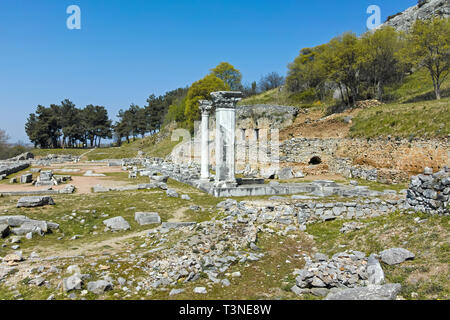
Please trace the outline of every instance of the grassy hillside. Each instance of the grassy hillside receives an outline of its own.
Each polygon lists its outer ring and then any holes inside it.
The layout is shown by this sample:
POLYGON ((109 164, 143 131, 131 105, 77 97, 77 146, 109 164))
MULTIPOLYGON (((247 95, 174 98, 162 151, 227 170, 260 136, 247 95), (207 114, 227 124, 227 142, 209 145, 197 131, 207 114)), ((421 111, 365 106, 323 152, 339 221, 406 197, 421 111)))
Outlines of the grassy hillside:
POLYGON ((147 137, 143 139, 138 139, 129 143, 123 143, 121 147, 117 147, 102 149, 97 149, 91 152, 87 155, 88 160, 97 160, 112 159, 129 158, 136 157, 139 151, 143 151, 147 155, 155 157, 166 157, 179 142, 175 142, 171 141, 170 137, 164 139, 158 143, 155 142, 155 137, 147 137))
POLYGON ((427 101, 408 103, 403 104, 399 103, 382 105, 360 111, 353 121, 353 125, 350 129, 350 136, 355 137, 371 137, 386 136, 390 135, 396 137, 447 137, 450 133, 450 98, 445 98, 440 101, 427 101))
POLYGON ((300 103, 299 94, 294 95, 275 89, 243 100, 240 104, 244 105, 257 103, 266 104, 280 104, 293 105, 309 108, 308 112, 304 115, 300 113, 294 125, 283 131, 283 138, 301 135, 306 136, 309 131, 321 133, 320 137, 332 137, 348 135, 352 137, 374 137, 391 135, 397 137, 445 137, 450 134, 450 79, 443 83, 442 88, 443 99, 438 102, 435 98, 431 78, 426 70, 420 70, 406 77, 403 83, 384 88, 386 103, 382 105, 365 109, 348 110, 341 114, 335 114, 325 118, 328 110, 336 101, 321 102, 317 101, 310 104, 300 103), (353 121, 352 125, 345 124, 343 120, 345 116, 353 116, 353 121))
MULTIPOLYGON (((258 95, 244 99, 238 104, 242 105, 265 104, 288 105, 309 109, 308 113, 304 115, 300 114, 293 126, 283 131, 283 137, 295 136, 300 134, 297 129, 301 128, 307 131, 309 126, 314 126, 310 129, 315 132, 320 131, 325 138, 329 132, 335 136, 337 132, 352 137, 374 137, 390 135, 396 137, 447 137, 450 133, 450 78, 442 86, 442 94, 444 98, 440 101, 434 100, 433 84, 426 70, 421 70, 405 78, 403 83, 385 88, 386 96, 391 102, 379 106, 366 109, 359 109, 330 117, 328 121, 310 124, 303 121, 317 120, 325 116, 328 108, 335 101, 305 103, 305 96, 301 94, 290 94, 282 90, 274 89, 258 95), (353 125, 344 124, 343 117, 350 114, 353 118, 353 125)), ((147 137, 124 144, 120 147, 94 149, 88 153, 89 149, 36 149, 32 151, 36 156, 44 156, 48 154, 70 154, 78 156, 86 153, 85 159, 92 160, 117 159, 135 157, 140 150, 150 156, 159 157, 166 157, 179 142, 172 142, 168 137, 156 143, 156 137, 147 137)))
POLYGON ((129 143, 125 142, 119 147, 88 149, 35 149, 31 151, 36 157, 43 157, 50 154, 63 155, 70 155, 79 156, 83 155, 83 160, 97 160, 114 159, 131 158, 136 157, 139 151, 142 151, 149 156, 165 158, 179 142, 175 141, 176 142, 171 141, 170 137, 161 140, 160 142, 156 143, 156 137, 146 137, 143 139, 137 139, 129 143))
MULTIPOLYGON (((295 106, 303 108, 318 107, 326 105, 319 101, 314 101, 309 97, 305 94, 297 93, 293 94, 283 90, 276 88, 260 94, 246 98, 239 102, 239 105, 246 105, 267 104, 278 105, 295 106)), ((331 101, 328 102, 331 103, 331 101)))
POLYGON ((68 155, 79 156, 89 151, 89 149, 34 149, 30 151, 37 157, 42 157, 46 156, 50 154, 59 155, 68 155))

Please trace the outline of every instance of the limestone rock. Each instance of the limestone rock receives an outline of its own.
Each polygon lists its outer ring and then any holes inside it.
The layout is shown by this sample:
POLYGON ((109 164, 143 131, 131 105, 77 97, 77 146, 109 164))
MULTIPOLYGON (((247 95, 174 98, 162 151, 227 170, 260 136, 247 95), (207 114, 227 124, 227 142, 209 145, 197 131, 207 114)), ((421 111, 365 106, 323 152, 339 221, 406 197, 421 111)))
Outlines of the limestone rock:
POLYGON ((284 168, 279 170, 277 174, 279 179, 282 180, 286 180, 293 179, 295 177, 293 172, 292 168, 288 167, 289 168, 284 168))
POLYGON ((416 20, 423 20, 430 19, 436 16, 443 18, 450 18, 450 2, 447 0, 419 0, 417 5, 411 7, 402 12, 388 18, 386 22, 379 27, 387 26, 391 26, 401 31, 408 31, 413 24, 414 24, 416 20))
POLYGON ((109 228, 114 231, 128 230, 131 229, 131 228, 129 224, 123 217, 119 216, 117 217, 111 218, 103 221, 104 224, 109 228))
POLYGON ((22 175, 20 179, 20 183, 22 184, 31 183, 32 181, 32 174, 24 174, 26 175, 22 175))
POLYGON ((150 176, 150 180, 153 181, 151 180, 158 182, 167 183, 169 177, 167 176, 150 176))
POLYGON ((376 258, 375 256, 371 255, 368 260, 367 266, 368 280, 370 284, 377 285, 383 284, 385 280, 384 273, 381 266, 379 262, 376 258))
POLYGON ((75 274, 67 278, 63 279, 63 289, 66 293, 67 292, 74 290, 81 290, 82 285, 83 281, 80 275, 79 274, 75 274))
POLYGON ((405 249, 401 248, 391 248, 380 252, 381 260, 385 263, 389 265, 394 265, 399 264, 407 260, 414 259, 415 255, 411 252, 405 249))
POLYGON ((138 224, 142 225, 159 224, 161 223, 161 219, 158 213, 154 212, 136 212, 135 215, 135 219, 138 224))
POLYGON ((3 238, 7 237, 9 235, 10 229, 8 224, 0 224, 0 237, 3 238))
POLYGON ((198 287, 194 288, 193 292, 197 294, 206 294, 207 292, 206 288, 204 287, 198 287))
POLYGON ((92 281, 87 284, 87 290, 96 294, 102 294, 107 291, 113 289, 113 285, 108 281, 104 280, 99 280, 97 281, 92 281))
POLYGON ((387 284, 385 285, 371 285, 364 287, 353 288, 341 290, 335 293, 330 293, 324 300, 395 300, 397 296, 401 289, 401 284, 387 284))
POLYGON ((178 198, 179 196, 179 195, 175 190, 169 189, 166 192, 167 196, 170 197, 178 198))
POLYGON ((184 289, 172 289, 169 294, 169 296, 173 296, 184 292, 186 290, 184 289))
POLYGON ((17 204, 17 208, 24 207, 35 207, 49 205, 55 205, 54 201, 51 197, 47 196, 34 196, 30 197, 24 197, 20 198, 17 204))

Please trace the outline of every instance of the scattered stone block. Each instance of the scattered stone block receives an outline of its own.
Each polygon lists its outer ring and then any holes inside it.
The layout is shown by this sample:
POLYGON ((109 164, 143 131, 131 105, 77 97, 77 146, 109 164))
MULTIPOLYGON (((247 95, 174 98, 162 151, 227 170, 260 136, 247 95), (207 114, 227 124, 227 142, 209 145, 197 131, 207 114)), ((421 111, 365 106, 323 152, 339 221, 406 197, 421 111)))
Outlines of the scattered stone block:
POLYGON ((51 197, 47 196, 34 196, 30 197, 24 197, 20 198, 17 204, 17 208, 24 207, 36 207, 48 205, 55 205, 54 201, 51 197))
POLYGON ((169 296, 172 296, 183 293, 184 291, 185 293, 185 289, 172 289, 169 294, 169 296))
POLYGON ((67 278, 63 279, 63 289, 65 292, 69 292, 73 290, 81 290, 81 289, 83 282, 82 278, 81 278, 80 274, 77 273, 67 278))
POLYGON ((103 221, 103 222, 106 226, 108 228, 112 230, 113 231, 123 231, 131 229, 130 225, 129 224, 123 217, 120 216, 109 219, 103 221))
POLYGON ((401 289, 401 284, 387 284, 385 285, 370 285, 366 287, 361 287, 341 290, 335 293, 330 293, 324 300, 395 300, 401 289))
POLYGON ((22 175, 20 179, 20 183, 23 184, 31 183, 32 181, 32 174, 24 174, 26 175, 22 175))
POLYGON ((9 235, 10 231, 9 225, 7 224, 0 224, 0 237, 3 238, 7 237, 9 235))
POLYGON ((154 212, 136 212, 135 215, 135 219, 138 224, 143 225, 159 224, 161 223, 161 219, 158 213, 154 212))
POLYGON ((405 249, 401 248, 391 248, 380 252, 381 260, 385 263, 389 265, 394 265, 399 264, 407 260, 415 259, 415 255, 411 252, 405 249))
POLYGON ((368 279, 369 283, 375 285, 379 285, 384 284, 385 278, 384 273, 380 264, 377 258, 374 255, 370 255, 368 260, 367 267, 368 279))
POLYGON ((104 280, 99 280, 97 281, 92 281, 87 284, 87 290, 90 292, 92 292, 98 295, 105 293, 105 292, 113 289, 113 285, 108 281, 104 280))
POLYGON ((154 180, 152 181, 167 183, 169 177, 167 176, 159 176, 153 175, 155 176, 150 176, 150 179, 151 181, 154 180))
POLYGON ((204 287, 198 287, 194 288, 193 292, 197 294, 206 294, 207 292, 206 288, 204 287))
POLYGON ((167 192, 166 193, 168 197, 172 197, 177 198, 179 197, 179 195, 175 190, 169 189, 165 191, 167 192))
POLYGON ((283 168, 279 170, 277 174, 279 179, 282 180, 286 180, 293 179, 295 177, 293 172, 292 168, 288 167, 287 168, 283 168))

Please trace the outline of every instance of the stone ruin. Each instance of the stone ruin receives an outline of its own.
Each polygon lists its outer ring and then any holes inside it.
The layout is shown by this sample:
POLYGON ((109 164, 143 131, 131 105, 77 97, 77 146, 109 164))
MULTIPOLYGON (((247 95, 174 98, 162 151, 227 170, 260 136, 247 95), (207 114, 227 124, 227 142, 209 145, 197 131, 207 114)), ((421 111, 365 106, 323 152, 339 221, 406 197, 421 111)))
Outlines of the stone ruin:
POLYGON ((450 167, 446 167, 439 172, 433 173, 432 168, 426 168, 423 174, 412 177, 407 194, 407 199, 408 209, 410 209, 431 214, 444 215, 450 215, 450 167))
POLYGON ((59 184, 53 176, 53 172, 51 171, 41 171, 39 176, 35 184, 36 187, 45 186, 53 186, 59 184))

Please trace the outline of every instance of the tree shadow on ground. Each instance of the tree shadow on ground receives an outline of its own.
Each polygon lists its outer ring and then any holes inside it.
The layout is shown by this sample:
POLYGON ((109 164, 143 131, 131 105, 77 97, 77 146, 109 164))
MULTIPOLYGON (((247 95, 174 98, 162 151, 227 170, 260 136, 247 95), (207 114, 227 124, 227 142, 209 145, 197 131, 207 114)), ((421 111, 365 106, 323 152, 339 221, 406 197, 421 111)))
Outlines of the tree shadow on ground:
MULTIPOLYGON (((435 100, 436 98, 434 91, 430 91, 424 94, 415 96, 403 102, 404 103, 413 103, 422 101, 426 101, 435 100)), ((450 95, 450 88, 446 88, 441 90, 441 98, 449 97, 450 95)))

